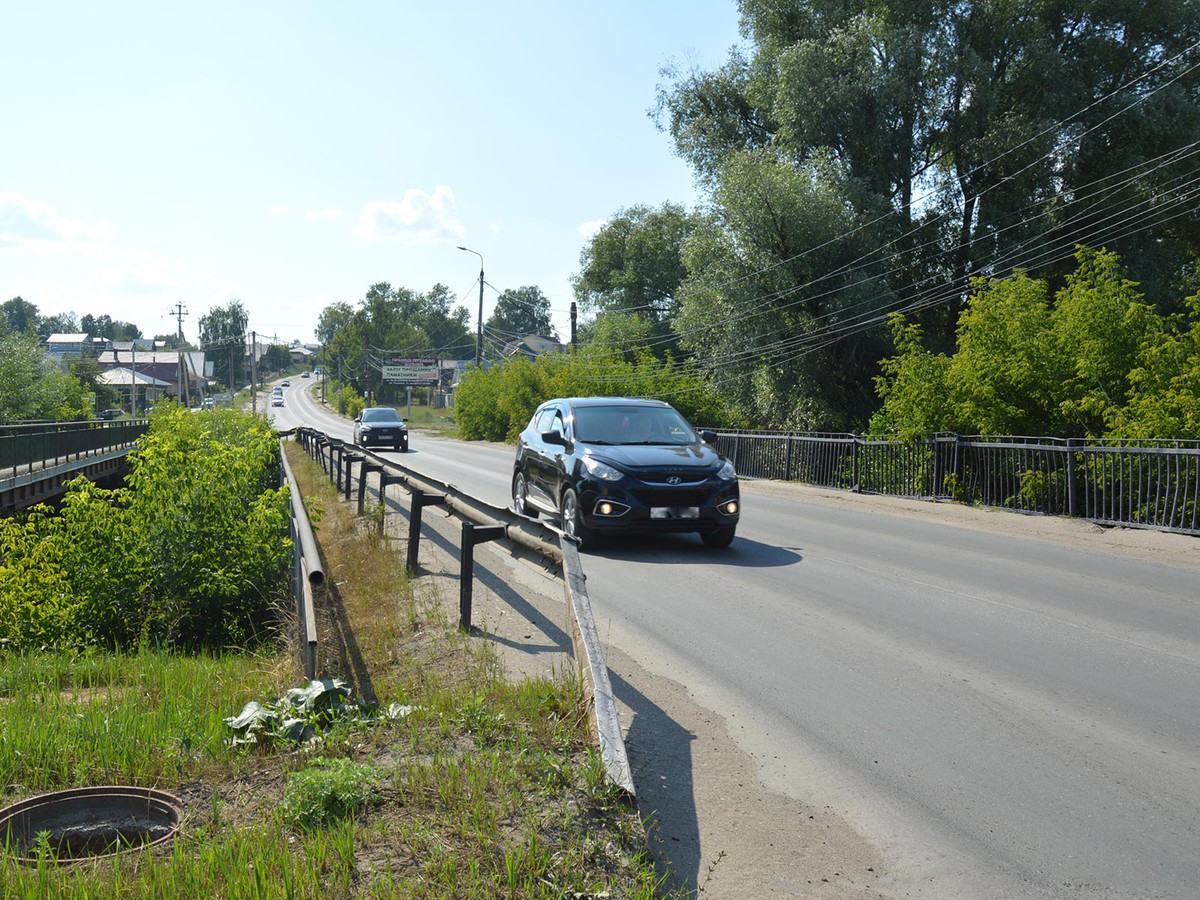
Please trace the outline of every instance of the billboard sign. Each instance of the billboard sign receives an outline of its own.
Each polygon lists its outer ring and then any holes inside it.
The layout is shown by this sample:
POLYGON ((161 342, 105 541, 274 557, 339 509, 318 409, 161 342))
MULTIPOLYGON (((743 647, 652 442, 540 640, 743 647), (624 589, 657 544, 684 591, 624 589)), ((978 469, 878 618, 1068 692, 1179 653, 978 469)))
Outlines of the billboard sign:
POLYGON ((381 367, 382 378, 385 383, 412 386, 437 386, 439 381, 439 366, 436 358, 401 358, 385 360, 381 367))

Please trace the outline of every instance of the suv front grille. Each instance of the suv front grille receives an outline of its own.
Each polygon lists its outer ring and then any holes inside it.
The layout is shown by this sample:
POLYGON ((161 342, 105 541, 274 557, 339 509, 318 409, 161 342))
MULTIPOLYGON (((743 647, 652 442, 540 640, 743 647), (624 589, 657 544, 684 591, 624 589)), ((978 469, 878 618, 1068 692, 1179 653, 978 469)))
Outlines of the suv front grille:
POLYGON ((713 491, 707 487, 700 488, 690 487, 684 488, 641 488, 631 491, 635 498, 643 505, 653 507, 676 506, 704 506, 713 491))

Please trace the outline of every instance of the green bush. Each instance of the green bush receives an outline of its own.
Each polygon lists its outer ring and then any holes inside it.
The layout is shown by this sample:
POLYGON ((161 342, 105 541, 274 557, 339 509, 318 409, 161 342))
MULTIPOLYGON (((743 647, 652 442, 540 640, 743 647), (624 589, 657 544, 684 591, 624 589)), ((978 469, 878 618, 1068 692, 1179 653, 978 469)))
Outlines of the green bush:
POLYGON ((194 414, 170 404, 155 408, 149 429, 130 458, 132 470, 125 489, 102 490, 81 477, 72 482, 59 515, 42 505, 0 524, 0 646, 16 649, 95 643, 115 649, 144 641, 187 649, 241 645, 263 634, 288 589, 287 570, 290 551, 286 491, 278 486, 278 443, 266 419, 229 408, 194 414))
POLYGON ((514 441, 539 404, 554 397, 579 396, 643 397, 668 401, 697 426, 723 427, 735 424, 722 398, 692 366, 669 358, 661 361, 648 352, 634 353, 631 357, 599 347, 588 347, 577 353, 551 355, 530 359, 523 357, 511 359, 487 369, 470 371, 462 378, 454 396, 461 437, 468 440, 514 441))

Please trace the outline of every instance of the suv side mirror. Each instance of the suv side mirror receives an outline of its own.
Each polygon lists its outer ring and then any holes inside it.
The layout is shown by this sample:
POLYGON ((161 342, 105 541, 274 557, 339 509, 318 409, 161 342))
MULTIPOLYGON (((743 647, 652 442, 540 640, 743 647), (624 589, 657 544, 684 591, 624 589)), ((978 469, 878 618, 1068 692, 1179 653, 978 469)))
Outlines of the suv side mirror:
POLYGON ((361 415, 359 415, 355 417, 354 422, 356 423, 360 423, 361 421, 361 415))
POLYGON ((544 443, 557 445, 567 447, 567 441, 564 435, 556 431, 547 431, 540 434, 541 438, 544 443))
POLYGON ((714 445, 717 443, 718 437, 717 433, 711 430, 700 430, 700 436, 703 442, 707 444, 714 445))

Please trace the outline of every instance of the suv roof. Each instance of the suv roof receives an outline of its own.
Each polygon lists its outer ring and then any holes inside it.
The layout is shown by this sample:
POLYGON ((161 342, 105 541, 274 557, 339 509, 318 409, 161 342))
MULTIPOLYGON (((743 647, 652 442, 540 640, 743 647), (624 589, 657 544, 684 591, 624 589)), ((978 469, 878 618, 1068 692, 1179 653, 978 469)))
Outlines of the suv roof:
POLYGON ((546 402, 565 402, 575 407, 604 406, 608 407, 617 406, 646 406, 669 407, 666 402, 659 400, 644 398, 618 397, 574 397, 570 398, 559 398, 546 402))

